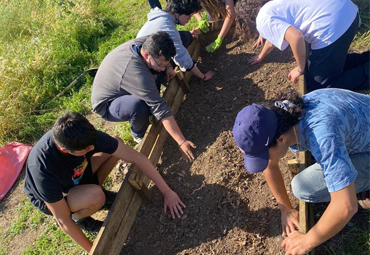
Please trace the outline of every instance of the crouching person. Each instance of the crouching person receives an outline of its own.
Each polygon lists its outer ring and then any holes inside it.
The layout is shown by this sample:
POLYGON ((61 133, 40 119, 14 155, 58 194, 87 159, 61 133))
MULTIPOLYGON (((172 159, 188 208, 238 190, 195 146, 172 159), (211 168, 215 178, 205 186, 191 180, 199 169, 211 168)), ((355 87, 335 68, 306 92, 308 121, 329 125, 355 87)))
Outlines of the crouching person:
POLYGON ((101 188, 102 184, 116 163, 120 159, 138 165, 142 172, 156 184, 164 197, 164 212, 169 209, 173 218, 182 214, 185 206, 174 191, 172 191, 147 158, 124 144, 120 138, 111 136, 94 128, 85 117, 78 113, 68 112, 57 119, 52 129, 45 134, 37 143, 31 151, 26 164, 25 190, 33 205, 46 214, 54 216, 62 230, 84 249, 89 252, 92 246, 91 242, 86 238, 81 229, 90 232, 98 232, 103 222, 94 219, 89 217, 104 206, 109 208, 114 199, 114 193, 101 188))
POLYGON ((287 254, 305 254, 317 246, 334 236, 343 229, 358 209, 365 210, 369 209, 361 198, 355 195, 370 189, 370 96, 340 89, 320 89, 299 97, 297 92, 289 90, 279 98, 270 108, 255 104, 247 106, 238 113, 233 130, 233 135, 238 146, 244 153, 245 168, 252 173, 263 172, 269 187, 277 201, 281 214, 283 235, 287 236, 282 244, 287 254), (294 195, 300 199, 310 203, 331 202, 320 219, 306 234, 298 232, 298 212, 292 208, 279 167, 279 159, 285 156, 289 147, 301 151, 310 151, 315 158, 317 163, 307 168, 293 178, 292 187, 294 195))

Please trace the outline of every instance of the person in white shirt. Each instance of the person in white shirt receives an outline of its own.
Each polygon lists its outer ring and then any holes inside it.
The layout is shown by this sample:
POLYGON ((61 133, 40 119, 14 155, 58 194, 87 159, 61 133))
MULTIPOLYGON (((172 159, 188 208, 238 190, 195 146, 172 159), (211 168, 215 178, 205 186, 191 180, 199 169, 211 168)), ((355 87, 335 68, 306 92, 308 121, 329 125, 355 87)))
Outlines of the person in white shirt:
POLYGON ((298 76, 305 74, 307 90, 312 91, 317 89, 329 87, 354 90, 369 89, 369 51, 359 54, 347 54, 348 49, 357 31, 360 21, 357 7, 351 0, 273 0, 265 4, 260 10, 256 19, 257 30, 266 41, 261 53, 251 58, 249 64, 256 64, 262 61, 275 47, 284 51, 290 44, 297 66, 287 75, 290 81, 296 84, 298 76))

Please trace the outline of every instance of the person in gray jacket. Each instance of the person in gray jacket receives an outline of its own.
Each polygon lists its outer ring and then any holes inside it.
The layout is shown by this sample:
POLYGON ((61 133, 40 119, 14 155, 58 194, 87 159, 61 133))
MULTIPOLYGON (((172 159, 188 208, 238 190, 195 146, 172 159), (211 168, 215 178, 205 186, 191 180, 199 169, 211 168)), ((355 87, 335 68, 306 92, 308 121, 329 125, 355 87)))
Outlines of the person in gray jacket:
POLYGON ((176 53, 175 47, 173 41, 166 32, 161 31, 149 36, 134 39, 119 46, 108 54, 102 62, 94 79, 91 98, 93 111, 101 116, 106 120, 115 122, 130 121, 132 134, 135 141, 140 142, 145 133, 149 123, 149 116, 152 114, 157 121, 161 121, 164 127, 177 143, 184 157, 188 161, 192 161, 194 158, 191 148, 196 146, 190 141, 186 140, 173 116, 169 107, 159 93, 160 84, 156 83, 156 76, 161 72, 166 71, 171 74, 170 60, 176 53))
POLYGON ((198 0, 168 0, 165 10, 161 10, 160 8, 156 7, 148 13, 148 20, 140 30, 137 35, 137 38, 144 36, 149 35, 158 31, 164 31, 168 33, 174 42, 176 49, 176 54, 173 59, 175 63, 183 72, 190 71, 196 76, 204 81, 207 81, 213 77, 214 73, 213 71, 202 73, 196 65, 198 63, 192 59, 186 48, 190 45, 189 40, 189 36, 190 32, 178 31, 175 24, 185 25, 190 19, 192 14, 198 12, 201 8, 200 4, 198 0))

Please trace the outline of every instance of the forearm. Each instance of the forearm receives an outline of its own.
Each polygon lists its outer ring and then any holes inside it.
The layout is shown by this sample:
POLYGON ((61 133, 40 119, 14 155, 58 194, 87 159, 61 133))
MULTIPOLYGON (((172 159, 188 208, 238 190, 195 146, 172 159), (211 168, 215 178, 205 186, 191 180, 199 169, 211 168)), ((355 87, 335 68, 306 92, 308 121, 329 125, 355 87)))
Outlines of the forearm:
POLYGON ((225 6, 227 14, 227 15, 224 21, 221 29, 219 35, 222 39, 224 39, 229 30, 233 23, 235 19, 234 0, 226 0, 225 2, 225 6))
POLYGON ((304 37, 301 32, 296 29, 292 27, 289 27, 286 32, 285 35, 284 39, 289 43, 291 48, 299 70, 303 73, 305 68, 306 58, 306 48, 305 41, 304 37))
POLYGON ((164 127, 170 135, 177 143, 179 145, 181 145, 186 140, 181 131, 176 121, 173 116, 169 116, 169 117, 164 118, 161 120, 164 127))
POLYGON ((235 19, 235 17, 232 17, 228 15, 225 19, 219 34, 218 36, 222 38, 223 39, 224 39, 231 27, 235 19))
POLYGON ((266 40, 263 48, 260 54, 259 53, 259 58, 262 59, 263 59, 274 49, 274 45, 270 42, 267 40, 266 40))
POLYGON ((276 200, 278 204, 280 210, 288 209, 292 209, 291 203, 285 187, 284 181, 280 170, 278 166, 278 165, 271 166, 269 165, 263 172, 268 185, 276 200))
POLYGON ((161 192, 163 194, 167 193, 170 189, 169 187, 163 178, 153 165, 151 163, 147 157, 142 154, 138 154, 137 156, 138 158, 139 159, 135 160, 137 165, 143 174, 153 181, 158 188, 161 192))
POLYGON ((72 220, 67 220, 69 221, 64 224, 62 224, 58 221, 59 226, 60 226, 64 233, 65 233, 71 237, 78 245, 82 247, 85 251, 90 252, 91 246, 92 248, 92 243, 88 240, 82 231, 72 220))
POLYGON ((203 80, 205 77, 205 76, 200 70, 197 66, 194 66, 191 70, 192 74, 203 80))
POLYGON ((357 200, 354 185, 353 183, 347 187, 339 191, 331 193, 331 201, 329 205, 320 219, 314 227, 307 233, 307 237, 312 249, 317 246, 326 241, 335 235, 341 230, 342 230, 349 221, 357 211, 357 200))
POLYGON ((197 21, 201 20, 202 18, 201 14, 198 12, 194 14, 193 15, 197 21))

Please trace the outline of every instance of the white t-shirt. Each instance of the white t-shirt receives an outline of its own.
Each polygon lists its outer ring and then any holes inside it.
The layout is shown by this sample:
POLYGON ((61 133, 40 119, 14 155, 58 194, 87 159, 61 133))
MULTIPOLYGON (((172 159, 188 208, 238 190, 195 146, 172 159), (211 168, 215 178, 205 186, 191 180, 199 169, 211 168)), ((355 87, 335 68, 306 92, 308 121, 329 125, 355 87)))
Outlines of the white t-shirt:
POLYGON ((306 41, 311 44, 311 49, 321 49, 331 44, 341 37, 347 30, 353 22, 358 11, 358 7, 350 0, 272 0, 264 5, 259 12, 256 19, 257 29, 261 36, 272 43, 276 47, 283 51, 289 44, 284 39, 285 33, 288 27, 292 26, 298 30, 303 34, 306 41))

